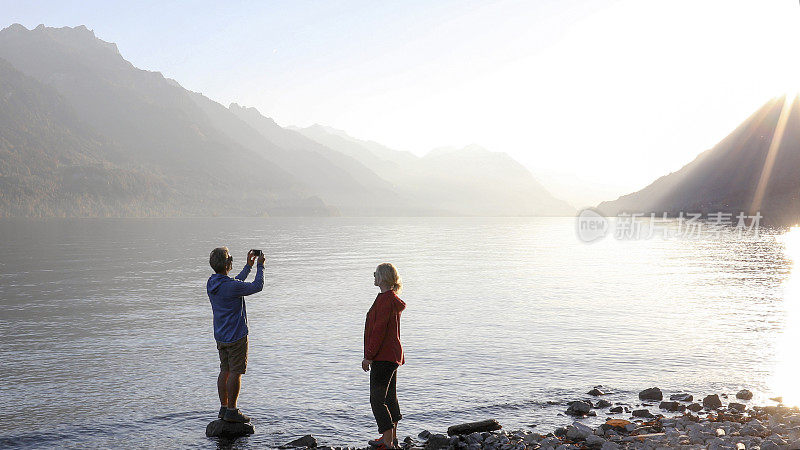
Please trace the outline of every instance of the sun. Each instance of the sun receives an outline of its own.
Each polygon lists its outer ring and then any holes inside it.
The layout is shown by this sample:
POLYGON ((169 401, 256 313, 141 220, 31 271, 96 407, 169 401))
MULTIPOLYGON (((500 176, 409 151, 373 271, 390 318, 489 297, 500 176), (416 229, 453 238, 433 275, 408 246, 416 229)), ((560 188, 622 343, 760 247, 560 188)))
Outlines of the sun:
POLYGON ((775 395, 782 396, 785 404, 789 406, 800 406, 800 383, 798 383, 797 375, 800 371, 800 362, 797 358, 796 351, 796 345, 800 340, 800 227, 794 226, 780 238, 785 248, 785 255, 793 261, 793 266, 791 274, 784 286, 784 309, 786 314, 783 333, 778 339, 777 346, 777 364, 773 379, 770 387, 775 395))

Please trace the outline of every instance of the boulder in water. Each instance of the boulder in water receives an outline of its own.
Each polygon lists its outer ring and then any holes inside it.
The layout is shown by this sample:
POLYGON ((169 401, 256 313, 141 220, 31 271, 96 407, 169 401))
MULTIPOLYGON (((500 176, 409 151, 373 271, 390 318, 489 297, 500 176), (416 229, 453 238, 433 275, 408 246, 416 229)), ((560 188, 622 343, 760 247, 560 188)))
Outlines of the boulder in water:
POLYGON ((722 406, 722 402, 717 394, 707 395, 703 400, 703 406, 710 409, 716 409, 722 406))
POLYGON ((305 435, 286 444, 281 448, 315 448, 317 447, 317 440, 311 435, 305 435))
POLYGON ((236 438, 249 435, 254 434, 254 427, 249 423, 242 423, 228 422, 221 419, 218 419, 211 422, 207 425, 206 432, 206 437, 236 438))
POLYGON ((664 409, 671 412, 676 412, 681 411, 686 408, 685 407, 685 406, 676 401, 662 401, 659 406, 662 409, 664 409))
POLYGON ((566 412, 567 414, 575 416, 580 416, 587 415, 590 411, 592 407, 591 403, 583 401, 574 401, 569 403, 569 406, 566 412))
POLYGON ((657 387, 653 387, 644 390, 640 392, 638 396, 640 400, 649 400, 662 401, 663 397, 662 391, 657 387))
POLYGON ((729 409, 735 411, 740 412, 744 412, 746 409, 746 405, 741 403, 734 402, 730 402, 728 406, 729 409))
POLYGON ((603 408, 605 408, 611 406, 612 404, 611 402, 601 399, 593 406, 598 409, 603 408))

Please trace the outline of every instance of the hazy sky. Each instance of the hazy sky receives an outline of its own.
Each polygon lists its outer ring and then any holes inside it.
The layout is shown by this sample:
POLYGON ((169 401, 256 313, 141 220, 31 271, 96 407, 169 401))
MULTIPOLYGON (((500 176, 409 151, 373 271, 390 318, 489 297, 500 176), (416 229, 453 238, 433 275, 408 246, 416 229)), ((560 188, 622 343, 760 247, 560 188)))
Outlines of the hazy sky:
POLYGON ((0 1, 2 27, 18 21, 30 29, 42 22, 48 26, 86 25, 102 39, 116 43, 124 57, 138 67, 157 71, 219 102, 254 106, 283 125, 324 124, 401 149, 423 154, 434 147, 479 144, 491 150, 507 152, 527 166, 552 192, 578 206, 594 204, 641 188, 660 176, 676 170, 722 138, 769 98, 800 87, 800 4, 795 0, 668 0, 386 1, 180 1, 109 2, 105 1, 0 1))

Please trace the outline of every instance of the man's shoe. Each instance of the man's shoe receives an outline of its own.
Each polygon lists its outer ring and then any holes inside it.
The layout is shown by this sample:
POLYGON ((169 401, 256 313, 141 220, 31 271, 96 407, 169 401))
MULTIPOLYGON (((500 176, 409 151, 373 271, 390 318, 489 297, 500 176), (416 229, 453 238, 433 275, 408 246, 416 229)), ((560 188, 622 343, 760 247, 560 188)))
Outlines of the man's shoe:
POLYGON ((242 413, 238 409, 230 410, 232 409, 227 409, 223 418, 225 421, 229 422, 242 423, 246 423, 250 422, 250 418, 242 413))
MULTIPOLYGON (((376 438, 376 439, 368 441, 368 444, 372 447, 378 447, 383 444, 383 440, 382 437, 381 437, 376 438)), ((393 442, 394 449, 395 448, 399 448, 398 440, 396 438, 393 442)))
POLYGON ((218 416, 219 419, 223 419, 227 410, 227 407, 223 406, 221 406, 219 411, 218 416))

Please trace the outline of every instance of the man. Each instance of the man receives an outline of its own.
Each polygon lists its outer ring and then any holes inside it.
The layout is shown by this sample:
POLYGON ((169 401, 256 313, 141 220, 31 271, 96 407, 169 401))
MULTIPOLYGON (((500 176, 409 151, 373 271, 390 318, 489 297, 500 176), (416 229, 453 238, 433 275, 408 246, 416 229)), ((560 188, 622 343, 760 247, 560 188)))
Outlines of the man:
POLYGON ((263 274, 265 258, 263 252, 259 252, 256 277, 252 283, 245 282, 257 255, 252 249, 247 256, 247 263, 234 280, 227 275, 232 269, 233 257, 229 255, 228 247, 214 248, 210 255, 210 265, 215 272, 207 281, 207 291, 212 306, 214 333, 220 360, 220 371, 217 382, 217 387, 221 405, 218 417, 226 421, 245 423, 250 421, 249 417, 241 413, 236 406, 241 384, 241 377, 246 371, 248 348, 248 329, 244 296, 250 295, 261 291, 263 287, 263 274))

